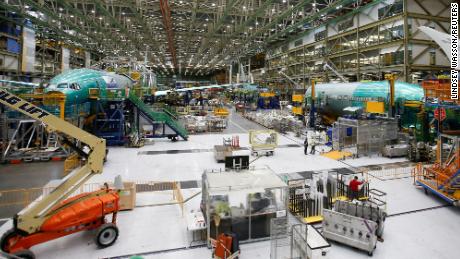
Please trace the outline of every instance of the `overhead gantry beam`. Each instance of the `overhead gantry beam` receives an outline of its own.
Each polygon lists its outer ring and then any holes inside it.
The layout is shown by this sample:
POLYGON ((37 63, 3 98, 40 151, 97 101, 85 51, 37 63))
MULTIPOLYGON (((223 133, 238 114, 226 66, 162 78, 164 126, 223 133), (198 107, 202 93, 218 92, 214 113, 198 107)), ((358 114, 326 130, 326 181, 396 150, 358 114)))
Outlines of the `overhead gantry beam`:
POLYGON ((205 50, 208 49, 211 44, 209 44, 210 40, 210 36, 214 34, 220 29, 224 22, 224 21, 228 16, 228 14, 238 1, 239 0, 229 0, 229 3, 226 4, 223 10, 221 17, 215 22, 214 27, 213 25, 211 29, 208 29, 208 32, 205 39, 203 39, 203 42, 198 52, 195 57, 195 59, 196 59, 200 58, 205 50))
MULTIPOLYGON (((257 17, 261 17, 262 15, 261 14, 266 12, 266 11, 271 5, 274 0, 268 0, 263 2, 265 3, 261 6, 251 15, 232 32, 228 37, 228 38, 233 39, 240 39, 238 38, 244 39, 244 36, 241 36, 242 33, 249 28, 254 21, 256 21, 257 17)), ((220 48, 216 47, 213 51, 212 56, 223 50, 220 48)), ((220 61, 224 60, 228 57, 223 55, 222 56, 220 60, 219 58, 220 61)), ((210 64, 214 66, 215 63, 210 64)))
MULTIPOLYGON (((276 27, 282 21, 287 18, 295 12, 301 10, 306 6, 312 3, 314 1, 312 0, 303 0, 305 1, 301 1, 294 6, 290 8, 288 8, 278 15, 275 16, 272 20, 267 23, 263 25, 258 29, 257 29, 251 34, 247 36, 246 40, 245 40, 238 46, 241 48, 250 43, 254 41, 255 41, 256 37, 260 36, 267 32, 271 29, 276 27)), ((221 55, 225 57, 230 54, 229 52, 234 50, 230 48, 226 48, 221 55)), ((211 63, 211 66, 215 65, 217 62, 215 61, 211 63)))
POLYGON ((169 5, 168 0, 160 0, 160 7, 163 19, 163 24, 165 28, 167 36, 169 52, 170 52, 173 64, 176 69, 178 68, 175 45, 174 42, 174 32, 172 26, 171 11, 169 5))
MULTIPOLYGON (((61 27, 57 24, 49 21, 42 20, 26 12, 22 5, 22 8, 1 2, 0 1, 0 5, 3 9, 15 12, 23 17, 30 19, 33 23, 41 26, 49 28, 60 36, 63 41, 70 41, 75 42, 79 44, 85 48, 89 50, 95 50, 95 46, 91 45, 82 38, 84 37, 79 37, 71 34, 65 31, 65 29, 61 27)), ((85 37, 89 36, 86 34, 81 34, 85 37)))

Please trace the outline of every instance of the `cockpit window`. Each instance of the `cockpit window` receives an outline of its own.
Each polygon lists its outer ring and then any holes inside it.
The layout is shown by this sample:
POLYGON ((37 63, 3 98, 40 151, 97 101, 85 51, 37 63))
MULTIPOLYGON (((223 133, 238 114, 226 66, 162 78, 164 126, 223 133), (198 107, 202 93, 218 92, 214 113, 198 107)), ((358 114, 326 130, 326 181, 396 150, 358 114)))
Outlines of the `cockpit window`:
POLYGON ((82 88, 78 85, 80 84, 75 83, 71 83, 73 84, 70 84, 70 89, 76 90, 80 90, 82 88))
POLYGON ((68 88, 68 84, 66 83, 60 83, 62 84, 58 84, 57 87, 59 89, 64 89, 68 88))
POLYGON ((112 77, 108 76, 104 76, 102 77, 106 84, 107 88, 117 88, 117 81, 112 77))

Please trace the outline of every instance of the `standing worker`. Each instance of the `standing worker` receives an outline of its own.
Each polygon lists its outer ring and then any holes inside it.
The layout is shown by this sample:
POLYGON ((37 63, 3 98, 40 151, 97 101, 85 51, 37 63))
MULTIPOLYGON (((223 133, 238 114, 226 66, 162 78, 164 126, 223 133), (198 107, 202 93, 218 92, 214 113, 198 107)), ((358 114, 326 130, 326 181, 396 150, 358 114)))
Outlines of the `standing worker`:
POLYGON ((315 153, 316 139, 315 140, 316 136, 316 130, 314 134, 313 134, 311 147, 310 154, 313 154, 314 156, 315 153))
POLYGON ((308 155, 308 137, 306 137, 304 143, 304 154, 307 155, 308 155))
POLYGON ((366 182, 364 181, 359 181, 357 176, 354 176, 354 179, 350 181, 349 186, 350 193, 351 195, 350 200, 353 201, 354 199, 359 200, 359 186, 366 182))

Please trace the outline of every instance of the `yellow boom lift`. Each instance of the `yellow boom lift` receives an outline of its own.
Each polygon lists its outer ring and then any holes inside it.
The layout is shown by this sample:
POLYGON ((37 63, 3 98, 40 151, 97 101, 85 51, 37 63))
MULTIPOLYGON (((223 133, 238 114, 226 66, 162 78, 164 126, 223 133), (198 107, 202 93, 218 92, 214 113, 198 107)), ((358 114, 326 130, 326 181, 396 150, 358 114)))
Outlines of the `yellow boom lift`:
POLYGON ((82 194, 69 198, 78 188, 94 175, 102 173, 106 149, 105 140, 98 138, 83 130, 12 94, 5 90, 0 90, 0 103, 10 108, 45 124, 47 130, 61 133, 65 143, 77 151, 81 156, 86 158, 86 164, 65 177, 58 187, 45 196, 39 198, 14 216, 13 221, 13 228, 5 233, 0 240, 0 248, 4 254, 12 254, 21 258, 34 258, 33 253, 28 249, 32 246, 74 233, 85 230, 97 229, 96 242, 100 247, 106 247, 112 245, 118 237, 118 229, 116 225, 116 215, 119 209, 119 196, 117 192, 107 187, 98 191, 82 194), (90 152, 85 152, 74 143, 78 141, 89 148, 90 152), (105 218, 106 214, 112 214, 111 222, 107 222, 105 218))

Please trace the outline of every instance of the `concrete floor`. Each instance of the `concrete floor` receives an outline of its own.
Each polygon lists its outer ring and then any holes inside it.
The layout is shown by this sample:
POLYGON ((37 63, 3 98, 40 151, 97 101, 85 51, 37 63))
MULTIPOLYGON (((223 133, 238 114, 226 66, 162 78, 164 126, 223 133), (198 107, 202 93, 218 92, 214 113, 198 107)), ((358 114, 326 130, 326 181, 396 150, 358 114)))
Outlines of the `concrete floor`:
MULTIPOLYGON (((47 184, 50 180, 63 178, 63 162, 49 161, 51 162, 22 163, 18 164, 0 165, 0 191, 21 189, 40 188, 47 184)), ((11 217, 22 209, 22 205, 19 204, 14 206, 0 206, 0 219, 10 218, 11 217)), ((1 219, 0 221, 0 226, 3 222, 1 219)))
MULTIPOLYGON (((387 180, 371 179, 371 186, 387 192, 388 212, 391 216, 387 220, 385 226, 384 242, 377 245, 373 258, 380 259, 407 259, 458 258, 460 238, 459 209, 452 207, 438 207, 445 204, 441 200, 414 187, 410 177, 396 180, 387 180)), ((79 233, 33 247, 32 251, 40 258, 129 258, 129 255, 140 254, 145 258, 187 258, 198 259, 211 257, 211 251, 206 248, 190 248, 191 235, 186 229, 186 223, 178 205, 169 206, 144 207, 120 213, 118 219, 120 234, 118 241, 112 246, 105 249, 97 249, 93 239, 94 233, 88 232, 79 233)), ((222 138, 236 134, 240 137, 240 144, 245 147, 249 145, 246 131, 260 126, 233 114, 229 125, 233 124, 235 131, 218 134, 192 135, 188 141, 171 142, 167 140, 156 140, 154 144, 137 149, 130 149, 117 147, 111 148, 103 174, 93 177, 90 181, 96 183, 112 180, 116 175, 121 175, 125 181, 141 181, 145 180, 168 181, 200 181, 203 170, 211 168, 223 168, 222 164, 216 164, 212 152, 184 153, 154 153, 158 151, 175 150, 212 149, 213 145, 221 143, 222 138)), ((286 148, 277 148, 273 157, 262 157, 253 163, 257 166, 267 165, 278 174, 290 173, 311 170, 325 170, 350 166, 360 166, 388 164, 405 161, 405 159, 390 159, 377 157, 346 160, 346 164, 317 155, 303 156, 303 148, 297 144, 303 140, 290 136, 280 136, 279 143, 286 148)), ((259 242, 242 245, 241 259, 270 258, 270 242, 259 242)), ((329 259, 358 258, 369 258, 366 253, 332 242, 332 247, 324 258, 329 259)), ((198 195, 185 204, 185 212, 198 209, 201 197, 198 195)), ((183 190, 184 198, 190 197, 201 189, 192 188, 183 190)), ((0 235, 12 226, 10 221, 0 227, 0 235)), ((150 197, 142 196, 143 202, 150 197)), ((162 199, 159 195, 154 199, 162 199)))
POLYGON ((266 128, 254 122, 248 120, 241 116, 241 114, 237 113, 233 110, 230 114, 227 127, 224 131, 223 133, 225 134, 246 133, 250 130, 261 130, 266 129, 266 128))
POLYGON ((27 188, 38 188, 42 187, 47 184, 50 180, 55 179, 60 179, 63 175, 63 162, 49 161, 51 162, 44 162, 26 163, 16 164, 0 165, 0 190, 16 189, 27 188))

